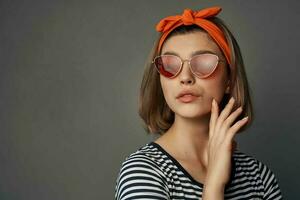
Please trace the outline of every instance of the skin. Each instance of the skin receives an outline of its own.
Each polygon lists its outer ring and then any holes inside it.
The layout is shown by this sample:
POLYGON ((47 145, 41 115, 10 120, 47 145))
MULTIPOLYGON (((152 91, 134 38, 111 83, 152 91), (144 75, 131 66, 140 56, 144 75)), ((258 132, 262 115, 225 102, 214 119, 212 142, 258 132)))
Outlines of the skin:
MULTIPOLYGON (((241 127, 246 124, 247 120, 239 121, 233 124, 234 120, 238 117, 242 110, 242 107, 232 112, 234 98, 227 104, 223 111, 219 111, 219 104, 224 96, 229 90, 228 86, 229 82, 228 69, 225 62, 219 62, 218 66, 212 75, 204 79, 197 78, 190 70, 188 62, 184 62, 182 70, 175 78, 170 79, 160 75, 160 81, 165 99, 170 108, 175 114, 175 120, 171 128, 160 137, 155 142, 159 144, 180 163, 191 176, 196 180, 204 184, 203 199, 224 199, 224 192, 225 184, 230 180, 231 164, 231 158, 235 145, 234 136, 241 127), (184 89, 190 89, 197 93, 199 96, 196 100, 189 103, 182 103, 175 97, 184 89)), ((196 32, 173 36, 164 42, 162 49, 162 54, 170 53, 175 54, 184 60, 191 58, 193 53, 197 51, 210 51, 219 56, 220 60, 225 60, 224 56, 217 45, 205 32, 198 31, 196 32)))

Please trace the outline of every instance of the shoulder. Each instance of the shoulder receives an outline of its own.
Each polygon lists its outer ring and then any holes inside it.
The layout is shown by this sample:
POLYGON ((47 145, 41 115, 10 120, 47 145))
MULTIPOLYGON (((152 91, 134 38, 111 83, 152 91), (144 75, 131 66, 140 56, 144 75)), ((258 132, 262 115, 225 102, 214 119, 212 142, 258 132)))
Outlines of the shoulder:
POLYGON ((238 169, 244 170, 244 171, 253 173, 254 172, 261 177, 262 180, 275 177, 273 172, 272 171, 266 164, 261 161, 257 159, 252 155, 247 154, 238 150, 235 150, 233 156, 235 163, 235 168, 238 169))
POLYGON ((122 164, 117 180, 116 189, 116 193, 115 195, 116 199, 139 198, 156 199, 154 198, 167 199, 168 194, 166 193, 168 189, 163 172, 160 170, 159 160, 161 156, 159 151, 151 145, 147 144, 140 148, 135 152, 129 155, 122 164), (149 196, 144 196, 146 191, 149 196))
POLYGON ((162 160, 163 161, 161 152, 155 147, 154 146, 150 144, 146 144, 145 146, 141 147, 135 152, 129 155, 123 162, 121 167, 120 172, 124 173, 124 171, 133 171, 137 169, 151 172, 155 172, 157 174, 161 176, 163 176, 160 169, 161 165, 162 160))
POLYGON ((253 156, 245 153, 238 150, 236 150, 233 155, 235 167, 236 172, 237 176, 242 174, 243 175, 249 177, 251 177, 251 180, 256 180, 263 188, 264 195, 264 199, 282 199, 282 195, 280 189, 278 181, 274 173, 269 166, 268 166, 263 162, 257 159, 253 156))

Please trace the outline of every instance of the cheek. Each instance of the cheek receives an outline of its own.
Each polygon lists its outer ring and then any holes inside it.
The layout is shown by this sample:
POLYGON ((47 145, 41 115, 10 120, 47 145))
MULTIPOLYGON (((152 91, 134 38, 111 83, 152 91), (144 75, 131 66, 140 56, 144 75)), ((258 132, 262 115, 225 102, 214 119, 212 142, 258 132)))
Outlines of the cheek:
POLYGON ((227 70, 223 67, 219 67, 217 71, 206 81, 206 93, 210 94, 211 97, 216 99, 219 103, 221 101, 224 95, 226 88, 227 88, 228 78, 227 70))
POLYGON ((225 92, 225 90, 224 83, 218 82, 220 83, 215 83, 210 86, 209 91, 211 91, 211 95, 214 99, 215 98, 219 103, 223 97, 223 96, 225 92))
POLYGON ((168 105, 171 103, 172 98, 174 98, 174 90, 172 89, 172 85, 162 77, 160 79, 161 86, 163 93, 165 99, 168 105))
POLYGON ((217 79, 207 82, 206 83, 206 91, 205 91, 208 95, 209 97, 214 98, 217 102, 221 102, 222 99, 225 93, 226 87, 226 79, 217 79))

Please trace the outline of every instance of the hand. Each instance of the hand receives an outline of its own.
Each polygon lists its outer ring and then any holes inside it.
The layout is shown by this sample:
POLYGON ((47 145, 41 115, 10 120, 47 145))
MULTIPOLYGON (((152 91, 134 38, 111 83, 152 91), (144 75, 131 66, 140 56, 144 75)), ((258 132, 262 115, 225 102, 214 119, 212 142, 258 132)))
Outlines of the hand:
POLYGON ((235 101, 232 97, 229 102, 223 110, 219 115, 219 109, 217 104, 215 100, 213 100, 212 107, 209 129, 208 155, 208 166, 206 180, 206 184, 216 189, 217 190, 221 188, 224 189, 226 184, 230 179, 231 165, 231 159, 233 151, 236 145, 235 141, 233 139, 238 130, 247 123, 248 117, 246 117, 232 125, 232 124, 241 113, 242 111, 242 107, 240 107, 231 113, 235 101))

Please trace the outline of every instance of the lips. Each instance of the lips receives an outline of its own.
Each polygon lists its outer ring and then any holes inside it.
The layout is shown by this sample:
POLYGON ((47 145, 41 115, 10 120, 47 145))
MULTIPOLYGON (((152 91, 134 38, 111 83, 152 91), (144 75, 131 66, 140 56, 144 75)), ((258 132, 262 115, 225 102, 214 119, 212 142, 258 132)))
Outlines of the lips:
POLYGON ((178 98, 181 102, 186 103, 192 102, 193 101, 197 99, 199 97, 188 94, 185 94, 187 95, 184 95, 178 98))
POLYGON ((188 103, 193 101, 197 99, 200 95, 197 93, 193 91, 189 90, 185 90, 181 92, 180 92, 178 96, 177 95, 177 99, 184 103, 188 103))
POLYGON ((187 95, 192 96, 198 97, 199 96, 196 92, 192 91, 188 91, 187 90, 180 92, 178 96, 177 94, 177 98, 178 98, 185 96, 189 96, 187 95))

